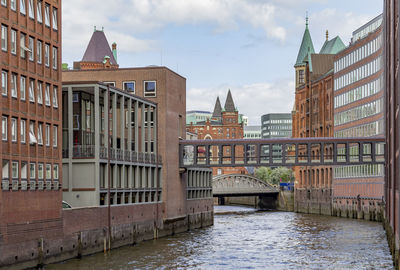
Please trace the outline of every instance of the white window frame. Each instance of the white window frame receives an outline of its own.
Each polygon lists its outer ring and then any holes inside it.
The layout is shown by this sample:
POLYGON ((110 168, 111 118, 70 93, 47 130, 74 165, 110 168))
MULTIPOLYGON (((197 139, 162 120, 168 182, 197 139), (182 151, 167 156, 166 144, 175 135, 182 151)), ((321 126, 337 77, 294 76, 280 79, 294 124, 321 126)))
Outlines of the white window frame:
POLYGON ((53 29, 57 31, 58 29, 58 15, 57 10, 58 12, 57 8, 54 8, 53 6, 52 15, 52 21, 53 29))
POLYGON ((58 69, 58 60, 57 62, 58 51, 57 47, 53 47, 52 54, 53 69, 56 70, 58 69))
POLYGON ((53 178, 54 180, 58 180, 59 178, 59 166, 58 164, 54 164, 53 167, 53 178))
POLYGON ((45 66, 48 67, 50 66, 50 45, 46 43, 45 44, 45 50, 44 54, 45 66))
POLYGON ((14 55, 18 54, 17 53, 17 31, 13 29, 11 29, 11 53, 14 55))
POLYGON ((2 179, 9 179, 9 160, 7 160, 3 159, 2 164, 2 179))
POLYGON ((28 43, 29 47, 29 52, 28 50, 29 59, 30 61, 34 61, 34 38, 30 36, 29 37, 28 41, 29 45, 28 43))
POLYGON ((3 141, 7 141, 8 133, 8 117, 6 116, 2 116, 2 139, 3 141))
POLYGON ((50 85, 48 84, 46 84, 45 93, 45 105, 47 106, 51 106, 50 88, 50 85))
POLYGON ((27 167, 28 167, 27 165, 28 163, 24 161, 21 161, 21 179, 22 179, 26 180, 27 178, 27 167))
POLYGON ((57 147, 58 145, 58 126, 54 125, 53 128, 53 147, 57 147))
POLYGON ((20 76, 20 98, 21 100, 25 100, 26 98, 26 77, 22 76, 20 76))
POLYGON ((43 104, 43 83, 38 81, 37 90, 37 100, 38 104, 43 104))
POLYGON ((135 81, 123 81, 123 90, 128 91, 131 93, 135 94, 136 86, 136 85, 135 81), (126 89, 125 84, 128 83, 133 83, 134 88, 133 91, 128 89, 126 89))
POLYGON ((33 103, 35 102, 35 90, 34 92, 35 87, 35 83, 33 79, 30 79, 29 84, 29 101, 33 103))
POLYGON ((38 170, 37 175, 38 173, 38 179, 43 180, 44 176, 44 164, 42 163, 38 163, 38 170))
POLYGON ((12 142, 17 142, 18 137, 17 134, 17 122, 18 122, 17 118, 11 118, 11 138, 12 142))
POLYGON ((17 74, 13 73, 11 75, 11 95, 13 98, 17 98, 18 94, 16 93, 18 93, 17 88, 17 74))
POLYGON ((37 137, 38 145, 43 145, 43 124, 41 123, 39 123, 37 129, 37 137))
POLYGON ((48 124, 46 124, 45 129, 45 144, 46 146, 50 146, 50 125, 48 124))
POLYGON ((8 45, 8 28, 7 26, 2 24, 1 27, 1 46, 3 51, 7 51, 8 45))
POLYGON ((41 23, 43 22, 42 9, 42 0, 38 0, 37 3, 37 20, 40 24, 41 23))
POLYGON ((144 97, 156 97, 157 95, 157 81, 155 80, 147 80, 143 82, 143 89, 144 97), (146 83, 152 83, 150 82, 154 82, 155 86, 154 93, 153 95, 153 92, 149 92, 152 94, 150 96, 147 92, 146 94, 146 83))
POLYGON ((53 106, 54 108, 58 108, 58 87, 54 86, 53 87, 53 106))
POLYGON ((37 62, 38 64, 42 64, 42 60, 43 56, 42 52, 43 48, 43 42, 39 40, 37 40, 37 62))
POLYGON ((29 179, 32 180, 36 180, 36 163, 30 163, 29 166, 30 164, 29 169, 29 179))
POLYGON ((18 165, 19 165, 18 161, 12 161, 11 168, 12 175, 12 179, 17 179, 19 178, 19 174, 18 169, 19 171, 18 165), (15 168, 15 172, 14 170, 15 168))
POLYGON ((6 7, 7 7, 7 0, 1 0, 1 5, 2 5, 6 7))
POLYGON ((20 129, 21 143, 26 143, 26 121, 25 119, 21 119, 20 125, 20 129))
POLYGON ((114 81, 111 81, 107 82, 103 82, 104 84, 109 85, 113 87, 115 87, 115 82, 114 81))
POLYGON ((28 8, 29 16, 31 19, 35 19, 34 8, 34 0, 28 0, 28 8))
POLYGON ((2 78, 1 76, 2 82, 2 94, 3 96, 7 96, 8 90, 8 72, 6 70, 2 70, 2 78))
POLYGON ((45 4, 45 25, 49 27, 50 27, 50 6, 49 4, 45 4))
POLYGON ((45 175, 46 179, 45 177, 46 180, 51 180, 52 174, 51 164, 46 164, 45 168, 46 170, 45 175))
POLYGON ((26 57, 26 50, 27 52, 26 43, 26 34, 21 32, 20 35, 20 54, 21 58, 25 59, 26 57))
POLYGON ((11 10, 16 11, 17 3, 16 5, 17 0, 10 0, 10 6, 11 10))
POLYGON ((26 15, 26 5, 25 0, 20 0, 20 13, 26 15))

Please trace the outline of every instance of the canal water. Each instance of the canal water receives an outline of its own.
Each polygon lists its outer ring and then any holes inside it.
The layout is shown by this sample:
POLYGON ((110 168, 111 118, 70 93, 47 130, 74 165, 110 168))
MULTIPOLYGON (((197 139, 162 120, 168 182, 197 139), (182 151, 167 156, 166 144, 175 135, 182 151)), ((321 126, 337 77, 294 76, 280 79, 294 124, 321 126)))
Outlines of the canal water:
POLYGON ((215 217, 214 226, 196 230, 156 240, 139 243, 135 246, 125 247, 113 250, 107 255, 97 254, 80 259, 74 259, 63 263, 46 266, 46 270, 55 269, 174 269, 393 269, 391 256, 384 231, 380 223, 341 218, 285 212, 258 212, 251 208, 227 206, 216 206, 215 211, 215 217))

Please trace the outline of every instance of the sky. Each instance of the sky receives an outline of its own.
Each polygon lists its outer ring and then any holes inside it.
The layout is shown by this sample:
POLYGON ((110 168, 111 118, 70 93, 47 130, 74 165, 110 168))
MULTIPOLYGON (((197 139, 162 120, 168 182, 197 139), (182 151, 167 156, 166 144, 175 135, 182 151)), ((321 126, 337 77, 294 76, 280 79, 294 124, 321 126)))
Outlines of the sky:
POLYGON ((153 65, 165 66, 186 78, 187 96, 187 110, 201 110, 212 111, 218 95, 223 107, 229 88, 239 112, 249 117, 249 125, 260 125, 262 115, 267 113, 284 112, 290 113, 294 102, 294 65, 304 32, 306 13, 309 18, 309 27, 315 50, 319 51, 325 39, 326 29, 330 39, 338 35, 347 46, 352 32, 381 13, 383 6, 382 0, 214 0, 68 0, 63 2, 63 62, 72 66, 73 61, 80 61, 93 32, 95 25, 99 29, 103 28, 109 43, 117 42, 119 67, 139 67, 153 65))

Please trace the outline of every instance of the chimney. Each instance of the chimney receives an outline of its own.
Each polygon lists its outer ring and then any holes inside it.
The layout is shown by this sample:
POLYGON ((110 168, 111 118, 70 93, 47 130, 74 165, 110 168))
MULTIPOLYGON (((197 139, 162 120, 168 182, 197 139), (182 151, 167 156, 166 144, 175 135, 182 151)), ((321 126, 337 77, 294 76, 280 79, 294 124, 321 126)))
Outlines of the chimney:
POLYGON ((115 61, 117 61, 118 63, 117 58, 117 44, 114 42, 112 45, 112 51, 115 61))

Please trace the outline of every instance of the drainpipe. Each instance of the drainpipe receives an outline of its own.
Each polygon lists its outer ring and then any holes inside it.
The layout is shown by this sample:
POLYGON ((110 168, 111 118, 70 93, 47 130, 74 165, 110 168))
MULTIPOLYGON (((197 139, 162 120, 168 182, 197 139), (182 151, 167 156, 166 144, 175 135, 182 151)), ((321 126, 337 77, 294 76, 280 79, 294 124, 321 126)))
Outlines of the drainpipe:
POLYGON ((108 148, 107 152, 108 162, 108 192, 107 190, 108 196, 108 238, 109 242, 108 247, 109 251, 111 248, 111 208, 110 203, 111 205, 110 190, 110 186, 111 182, 110 179, 111 175, 110 168, 111 170, 110 161, 110 155, 111 151, 110 146, 110 133, 109 114, 109 109, 110 101, 109 96, 110 98, 109 91, 109 87, 107 84, 107 91, 108 107, 106 112, 108 115, 107 120, 108 118, 108 131, 107 129, 108 134, 107 139, 108 137, 108 148))

